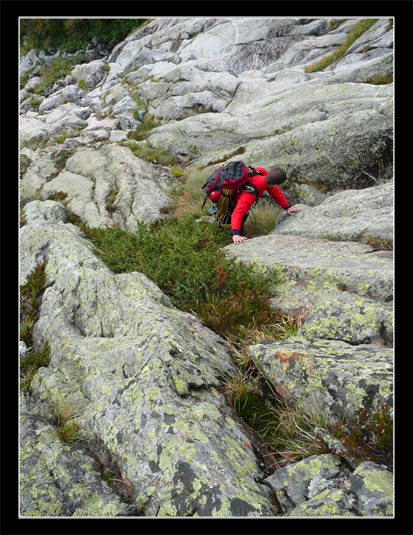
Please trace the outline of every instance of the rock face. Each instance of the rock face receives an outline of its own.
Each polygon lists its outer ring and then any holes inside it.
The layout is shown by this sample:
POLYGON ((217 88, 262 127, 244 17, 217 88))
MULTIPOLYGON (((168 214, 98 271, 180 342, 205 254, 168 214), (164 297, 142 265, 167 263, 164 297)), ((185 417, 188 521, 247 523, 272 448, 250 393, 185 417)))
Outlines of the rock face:
POLYGON ((316 207, 305 206, 297 215, 280 217, 273 232, 266 236, 245 241, 241 247, 233 245, 226 247, 228 253, 241 260, 252 262, 263 270, 272 272, 277 282, 273 287, 273 304, 286 313, 301 316, 304 323, 296 337, 283 342, 261 344, 250 347, 250 355, 272 380, 281 395, 312 405, 316 399, 333 420, 338 419, 346 413, 354 415, 362 406, 371 408, 381 401, 392 406, 393 365, 393 263, 391 251, 377 250, 370 245, 348 240, 367 233, 377 242, 385 237, 391 241, 392 220, 387 215, 393 195, 387 185, 358 192, 344 192, 331 197, 316 207), (383 205, 374 202, 381 197, 383 187, 387 193, 383 205), (383 216, 368 218, 372 211, 383 216), (348 204, 349 197, 353 200, 351 209, 348 204), (375 190, 369 197, 368 190, 375 190))
POLYGON ((287 516, 296 517, 319 516, 325 517, 380 516, 393 516, 393 490, 391 474, 386 470, 368 461, 360 464, 353 473, 334 456, 328 455, 313 456, 279 470, 273 475, 266 479, 267 483, 277 492, 287 516))
MULTIPOLYGON (((343 55, 319 72, 308 72, 311 65, 335 52, 360 20, 309 19, 182 18, 153 20, 134 32, 109 53, 89 51, 84 62, 41 94, 35 92, 56 57, 34 49, 21 59, 20 74, 28 79, 20 93, 21 199, 24 203, 20 243, 20 281, 23 285, 38 263, 46 263, 46 283, 39 320, 33 330, 34 349, 50 344, 50 365, 38 371, 31 384, 31 395, 21 395, 21 516, 30 516, 304 516, 392 516, 392 473, 368 461, 354 467, 333 455, 313 456, 264 476, 260 443, 230 408, 220 390, 222 378, 235 370, 227 344, 193 317, 174 308, 167 297, 144 274, 114 274, 102 263, 78 228, 68 222, 69 212, 93 227, 116 226, 135 232, 138 222, 163 218, 175 180, 171 168, 136 156, 129 147, 161 149, 192 171, 216 168, 219 161, 241 158, 250 165, 283 166, 290 180, 281 186, 290 204, 302 209, 295 216, 280 215, 271 234, 226 247, 228 254, 274 274, 273 305, 285 313, 303 318, 299 334, 284 341, 259 343, 249 348, 250 356, 284 397, 309 406, 316 398, 333 421, 381 401, 392 406, 393 349, 393 148, 393 31, 390 19, 378 19, 343 55), (83 441, 68 445, 58 438, 53 408, 64 400, 76 406, 83 441), (129 139, 137 131, 145 140, 136 142, 129 139)), ((29 349, 20 347, 22 357, 29 349)))
POLYGON ((65 82, 41 104, 40 114, 25 105, 32 100, 30 78, 22 94, 25 114, 21 124, 22 142, 30 147, 46 135, 56 139, 62 131, 72 132, 65 143, 77 146, 100 140, 116 139, 120 130, 129 131, 138 127, 143 116, 138 121, 134 115, 140 106, 163 124, 153 130, 148 142, 194 165, 207 165, 210 161, 230 157, 234 149, 243 150, 245 161, 257 165, 284 167, 295 183, 289 198, 296 203, 308 187, 331 190, 352 187, 359 189, 373 184, 372 179, 386 181, 392 177, 393 84, 375 85, 368 82, 376 75, 384 76, 392 73, 393 31, 389 20, 380 19, 356 41, 344 56, 319 73, 306 73, 305 68, 335 51, 345 40, 349 31, 360 21, 351 18, 334 29, 329 19, 218 19, 158 19, 139 29, 116 47, 108 57, 77 66, 65 82), (79 89, 79 80, 86 81, 87 89, 79 89), (83 110, 94 111, 88 118, 83 110))
POLYGON ((259 484, 260 470, 249 439, 217 388, 220 384, 219 378, 233 368, 225 343, 192 316, 174 309, 169 300, 149 279, 138 273, 115 275, 94 255, 89 244, 72 224, 63 224, 60 217, 44 219, 38 211, 21 230, 21 271, 22 283, 40 258, 47 262, 46 272, 47 278, 40 318, 35 327, 34 339, 40 348, 48 340, 52 358, 49 367, 40 369, 32 383, 31 414, 24 413, 27 433, 22 437, 22 494, 26 496, 21 514, 66 515, 70 506, 73 515, 119 515, 126 506, 100 481, 95 468, 86 481, 82 474, 93 466, 93 456, 97 457, 102 467, 108 471, 116 463, 129 490, 135 513, 140 512, 150 516, 183 516, 187 515, 224 516, 273 515, 274 511, 267 489, 259 484), (73 451, 58 443, 50 423, 50 404, 68 399, 79 408, 82 428, 91 452, 73 451), (72 452, 61 467, 60 461, 66 450, 72 452), (72 471, 69 465, 82 463, 82 470, 72 471), (39 430, 36 437, 29 434, 30 427, 39 430), (81 492, 75 495, 75 484, 80 486, 81 492))
POLYGON ((393 222, 394 218, 393 207, 394 200, 393 191, 393 179, 383 185, 359 190, 347 190, 328 197, 325 201, 313 207, 303 204, 296 206, 303 210, 292 218, 284 213, 277 220, 275 233, 279 234, 294 235, 315 239, 324 239, 344 241, 364 241, 368 243, 377 244, 385 242, 389 249, 393 244, 393 222))
POLYGON ((380 402, 393 406, 393 352, 391 348, 377 348, 371 345, 352 346, 344 342, 333 340, 311 340, 297 336, 290 337, 288 341, 254 345, 250 347, 250 355, 275 385, 279 394, 291 401, 299 400, 303 405, 313 409, 322 408, 330 421, 336 421, 345 416, 355 416, 360 407, 373 411, 375 406, 380 402))

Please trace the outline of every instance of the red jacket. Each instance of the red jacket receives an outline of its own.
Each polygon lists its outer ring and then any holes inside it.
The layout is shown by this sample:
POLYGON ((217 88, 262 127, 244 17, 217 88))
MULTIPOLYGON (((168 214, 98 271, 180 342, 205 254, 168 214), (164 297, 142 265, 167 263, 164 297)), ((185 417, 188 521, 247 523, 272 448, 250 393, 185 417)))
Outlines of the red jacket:
MULTIPOLYGON (((233 198, 237 203, 231 217, 231 234, 240 234, 242 219, 252 206, 257 198, 254 194, 246 192, 241 192, 233 198)), ((288 202, 277 185, 271 189, 267 189, 265 182, 265 176, 268 172, 267 170, 261 167, 256 167, 256 170, 264 173, 264 175, 255 175, 249 179, 258 189, 260 198, 266 190, 269 194, 282 208, 287 209, 289 206, 288 202)))

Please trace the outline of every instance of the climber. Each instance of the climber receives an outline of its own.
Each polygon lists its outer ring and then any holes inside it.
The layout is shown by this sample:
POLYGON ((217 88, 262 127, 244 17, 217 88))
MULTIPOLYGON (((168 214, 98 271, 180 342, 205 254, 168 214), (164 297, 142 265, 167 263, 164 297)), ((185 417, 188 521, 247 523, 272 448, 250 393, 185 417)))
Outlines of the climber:
POLYGON ((301 209, 289 207, 289 203, 282 193, 278 185, 283 183, 287 178, 284 170, 279 168, 275 168, 269 171, 261 167, 254 168, 263 174, 256 174, 249 179, 249 184, 253 185, 255 190, 256 196, 246 191, 242 191, 234 197, 235 206, 231 215, 231 232, 234 244, 239 244, 247 239, 243 234, 243 227, 248 215, 250 209, 256 200, 261 197, 265 190, 282 208, 286 210, 288 215, 301 211, 301 209))

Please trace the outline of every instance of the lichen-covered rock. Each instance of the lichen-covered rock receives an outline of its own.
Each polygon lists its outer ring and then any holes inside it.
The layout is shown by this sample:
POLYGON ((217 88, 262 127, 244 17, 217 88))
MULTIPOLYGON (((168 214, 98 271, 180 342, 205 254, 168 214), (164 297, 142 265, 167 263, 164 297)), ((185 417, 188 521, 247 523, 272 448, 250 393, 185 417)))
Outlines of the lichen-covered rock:
MULTIPOLYGON (((129 487, 132 504, 146 516, 255 516, 276 514, 267 487, 260 484, 261 472, 251 439, 218 390, 221 377, 235 370, 224 341, 200 324, 198 319, 171 306, 169 299, 144 275, 137 273, 115 275, 93 254, 91 246, 74 226, 35 218, 21 228, 21 284, 37 263, 46 259, 46 289, 43 296, 40 318, 33 331, 35 350, 47 341, 50 346, 51 362, 47 368, 41 368, 31 383, 33 412, 50 418, 49 405, 67 399, 79 408, 81 427, 89 438, 87 442, 92 453, 98 457, 103 468, 108 468, 115 462, 129 487)), ((36 499, 36 486, 27 485, 28 510, 32 512, 36 499)), ((44 457, 35 456, 33 473, 41 477, 43 472, 38 466, 44 457)), ((60 502, 60 497, 54 497, 51 504, 41 505, 41 515, 60 502)), ((57 487, 52 473, 46 486, 57 487)), ((120 511, 108 505, 108 515, 120 511)), ((68 474, 67 486, 74 485, 68 474)), ((74 514, 81 514, 74 503, 74 514)))
POLYGON ((263 343, 250 346, 249 355, 275 386, 279 394, 289 400, 317 410, 321 408, 333 422, 345 416, 355 415, 362 407, 369 409, 381 402, 393 406, 393 349, 371 345, 354 346, 340 341, 308 339, 301 336, 294 336, 285 341, 263 343))
POLYGON ((299 205, 302 211, 291 217, 284 213, 278 217, 273 233, 280 234, 298 235, 309 238, 352 241, 361 240, 369 240, 372 245, 381 245, 385 243, 391 248, 393 241, 393 230, 394 216, 393 212, 394 194, 394 189, 393 179, 384 185, 358 190, 346 190, 330 197, 320 204, 312 208, 299 205))
POLYGON ((95 227, 118 224, 123 228, 133 231, 137 230, 137 221, 152 221, 164 216, 160 212, 169 202, 168 192, 175 180, 169 170, 160 166, 156 166, 136 157, 129 149, 115 144, 108 144, 99 150, 85 148, 79 149, 67 160, 65 168, 59 174, 52 172, 57 170, 51 157, 42 158, 30 166, 21 184, 22 191, 25 198, 29 198, 34 188, 39 192, 43 201, 58 193, 66 194, 65 201, 67 209, 76 214, 90 226, 95 227))
MULTIPOLYGON (((371 184, 373 179, 385 181, 392 177, 393 84, 370 84, 375 75, 388 75, 391 81, 393 53, 393 31, 389 20, 380 19, 356 41, 345 55, 320 72, 305 73, 306 67, 334 52, 345 40, 358 19, 348 19, 335 28, 329 19, 254 19, 240 18, 155 19, 129 36, 115 47, 110 57, 78 65, 72 71, 70 84, 62 90, 60 85, 43 100, 39 113, 30 112, 31 85, 26 84, 21 131, 22 142, 34 147, 43 136, 58 136, 60 131, 75 132, 87 125, 74 111, 86 106, 98 112, 99 123, 108 120, 103 116, 117 117, 121 130, 130 131, 140 126, 130 111, 120 111, 126 98, 133 108, 138 97, 149 112, 164 124, 154 129, 149 142, 180 157, 196 160, 195 165, 207 165, 211 161, 223 158, 235 148, 242 148, 249 164, 285 167, 293 180, 303 185, 331 190, 349 186, 359 189, 371 184), (86 81, 86 89, 80 90, 76 82, 86 81)), ((114 129, 99 128, 85 131, 71 142, 78 146, 109 139, 114 129)), ((34 54, 25 56, 23 63, 33 65, 34 54)))
MULTIPOLYGON (((393 516, 394 512, 393 501, 393 476, 391 472, 371 462, 366 461, 360 464, 349 477, 343 478, 331 488, 327 488, 313 497, 309 492, 309 499, 301 502, 292 510, 288 511, 287 516, 292 517, 301 516, 334 517, 345 516, 368 517, 372 516, 379 517, 393 516)), ((313 478, 312 483, 317 480, 313 478)))
POLYGON ((59 437, 56 428, 44 417, 31 413, 27 408, 23 398, 20 410, 20 513, 23 517, 44 516, 52 517, 73 516, 123 516, 128 514, 128 506, 110 486, 97 466, 94 458, 78 445, 65 444, 59 437))
POLYGON ((94 60, 89 63, 79 64, 81 65, 76 65, 71 74, 78 82, 82 80, 86 85, 87 87, 91 89, 95 88, 98 83, 102 81, 105 76, 105 72, 103 69, 105 62, 102 60, 94 60))
POLYGON ((368 461, 361 463, 351 475, 345 480, 345 486, 352 492, 357 495, 358 500, 357 507, 361 516, 393 516, 394 512, 393 503, 393 474, 383 467, 368 461))
POLYGON ((364 344, 373 343, 389 347, 393 346, 393 331, 394 315, 392 303, 378 302, 373 299, 361 297, 349 292, 326 292, 322 292, 314 299, 305 317, 305 323, 299 332, 306 338, 332 339, 339 340, 352 344, 364 344))
POLYGON ((50 155, 47 154, 33 160, 27 168, 20 182, 19 186, 20 200, 28 200, 33 198, 37 191, 41 191, 42 187, 54 176, 59 172, 55 161, 50 155))
POLYGON ((335 487, 350 473, 349 469, 345 466, 339 458, 330 454, 323 455, 314 455, 306 458, 300 461, 286 466, 278 470, 273 474, 265 479, 265 483, 269 485, 275 492, 286 514, 296 506, 318 494, 328 488, 335 487))
POLYGON ((393 333, 393 263, 391 251, 377 251, 370 245, 347 241, 335 241, 324 239, 305 238, 294 234, 273 234, 248 240, 240 246, 230 245, 225 248, 229 255, 243 261, 253 263, 265 271, 274 273, 274 282, 272 302, 275 307, 286 313, 300 315, 305 322, 301 333, 308 338, 335 339, 355 344, 376 342, 388 346, 392 345, 393 333))
POLYGON ((168 192, 174 181, 170 171, 160 166, 156 166, 136 157, 129 149, 115 145, 107 145, 98 151, 87 149, 78 152, 67 161, 66 169, 71 172, 80 174, 92 180, 95 184, 95 201, 101 214, 108 217, 107 204, 112 193, 116 191, 116 198, 111 201, 116 210, 112 213, 112 221, 133 232, 137 229, 137 221, 150 221, 161 217, 160 210, 166 206, 169 201, 168 192))
POLYGON ((292 283, 299 282, 303 285, 314 286, 321 288, 331 287, 337 289, 343 288, 360 296, 384 300, 393 298, 393 265, 391 253, 384 251, 375 252, 371 246, 350 242, 338 242, 322 239, 313 239, 292 235, 273 234, 245 241, 240 248, 233 244, 228 246, 224 249, 231 256, 243 261, 253 263, 266 271, 274 272, 283 283, 287 282, 292 283))
POLYGON ((27 223, 31 223, 37 219, 42 219, 56 223, 59 222, 65 223, 67 220, 67 212, 64 206, 58 202, 48 200, 44 201, 33 201, 24 206, 24 217, 27 223))
POLYGON ((302 503, 292 510, 287 516, 292 517, 300 516, 301 517, 313 516, 320 517, 341 517, 358 516, 354 509, 356 500, 353 494, 343 489, 332 488, 334 489, 327 489, 315 497, 302 503))
POLYGON ((362 188, 373 184, 372 175, 376 179, 388 180, 392 178, 392 96, 391 87, 354 84, 325 84, 323 80, 316 79, 288 88, 277 89, 277 82, 265 82, 265 95, 260 95, 230 113, 225 109, 221 114, 208 113, 185 119, 181 122, 165 124, 156 129, 148 139, 155 146, 167 147, 172 153, 185 152, 198 156, 196 165, 204 164, 223 156, 235 147, 244 147, 243 159, 251 164, 271 167, 276 166, 284 168, 293 182, 302 181, 332 190, 344 187, 362 188))

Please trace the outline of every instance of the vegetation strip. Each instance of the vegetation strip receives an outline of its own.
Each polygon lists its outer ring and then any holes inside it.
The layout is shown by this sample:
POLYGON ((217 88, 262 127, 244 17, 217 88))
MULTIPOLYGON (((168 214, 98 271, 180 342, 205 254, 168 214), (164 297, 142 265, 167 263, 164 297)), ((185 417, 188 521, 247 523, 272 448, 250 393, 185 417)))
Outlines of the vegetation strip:
POLYGON ((364 33, 374 24, 380 19, 364 19, 358 23, 350 30, 346 39, 343 44, 339 46, 335 52, 329 56, 322 59, 304 68, 304 72, 310 73, 320 71, 324 69, 333 62, 343 56, 350 46, 364 33))
POLYGON ((331 449, 317 429, 321 429, 341 442, 357 461, 370 460, 391 466, 393 423, 389 415, 389 407, 380 406, 365 419, 366 411, 362 410, 358 421, 364 424, 359 428, 354 420, 348 421, 344 418, 335 424, 329 422, 321 406, 317 411, 304 410, 299 404, 287 403, 266 380, 257 366, 247 355, 247 347, 264 339, 279 340, 293 336, 302 325, 301 318, 285 317, 270 305, 271 287, 276 281, 253 266, 226 258, 221 248, 231 241, 229 234, 221 227, 197 220, 195 213, 187 213, 179 217, 173 216, 148 224, 140 223, 136 235, 118 227, 102 229, 90 228, 81 222, 77 223, 96 248, 96 252, 115 273, 138 271, 144 273, 164 291, 178 308, 196 314, 205 325, 227 339, 233 349, 233 357, 239 369, 235 375, 227 378, 221 390, 242 420, 261 438, 265 447, 276 457, 277 467, 314 455, 330 452, 341 455, 341 448, 331 449))
POLYGON ((39 352, 32 351, 33 342, 32 335, 34 326, 39 318, 40 312, 40 308, 46 280, 45 271, 46 263, 38 264, 29 277, 25 285, 20 287, 20 339, 27 347, 26 354, 20 358, 20 389, 24 392, 30 393, 30 387, 32 379, 40 368, 48 366, 50 359, 50 348, 47 342, 39 352))

